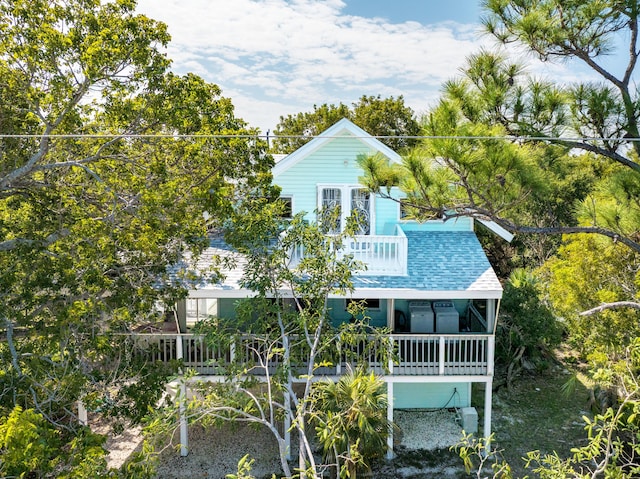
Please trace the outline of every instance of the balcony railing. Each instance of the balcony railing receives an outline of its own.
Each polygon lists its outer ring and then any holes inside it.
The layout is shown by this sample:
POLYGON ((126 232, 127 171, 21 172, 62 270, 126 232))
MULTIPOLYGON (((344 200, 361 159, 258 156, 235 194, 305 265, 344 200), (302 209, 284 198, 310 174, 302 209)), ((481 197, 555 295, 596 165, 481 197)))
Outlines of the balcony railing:
MULTIPOLYGON (((400 227, 396 225, 395 235, 360 235, 347 238, 339 255, 351 255, 357 260, 363 262, 366 266, 366 270, 355 273, 362 275, 407 275, 407 240, 406 236, 400 227)), ((303 247, 296 247, 292 252, 290 258, 293 267, 305 256, 303 247)))
MULTIPOLYGON (((373 338, 354 345, 345 346, 339 342, 328 356, 317 358, 325 364, 314 371, 317 376, 340 376, 349 366, 355 366, 356 358, 367 363, 377 374, 389 376, 484 376, 493 374, 494 348, 494 336, 489 334, 455 334, 445 335, 423 334, 397 334, 373 338), (387 355, 381 354, 381 348, 386 348, 387 355), (388 361, 380 358, 393 358, 388 361)), ((137 343, 152 361, 163 361, 180 360, 183 367, 192 369, 203 375, 222 375, 230 364, 244 364, 248 374, 261 375, 274 372, 282 363, 282 343, 271 343, 260 337, 251 335, 242 336, 224 346, 212 346, 201 336, 190 334, 138 334, 136 338, 137 343)), ((293 367, 300 375, 306 372, 307 364, 302 361, 294 362, 293 367)))

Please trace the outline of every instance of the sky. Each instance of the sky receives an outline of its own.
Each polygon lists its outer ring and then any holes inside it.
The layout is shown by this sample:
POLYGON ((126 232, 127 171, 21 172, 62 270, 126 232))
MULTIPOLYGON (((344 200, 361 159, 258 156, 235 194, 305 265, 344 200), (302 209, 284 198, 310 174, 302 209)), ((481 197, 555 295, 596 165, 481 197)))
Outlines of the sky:
MULTIPOLYGON (((222 95, 231 99, 237 116, 265 133, 276 128, 280 117, 313 110, 314 105, 343 103, 349 106, 363 96, 402 97, 419 117, 436 103, 444 82, 459 75, 467 57, 483 48, 500 49, 492 38, 482 33, 480 0, 138 0, 138 11, 167 24, 172 40, 166 53, 173 61, 172 70, 180 74, 193 72, 222 88, 222 95)), ((536 76, 566 82, 595 78, 591 72, 577 64, 540 62, 519 56, 518 60, 528 62, 527 70, 536 76)), ((517 55, 512 49, 508 55, 517 55)))

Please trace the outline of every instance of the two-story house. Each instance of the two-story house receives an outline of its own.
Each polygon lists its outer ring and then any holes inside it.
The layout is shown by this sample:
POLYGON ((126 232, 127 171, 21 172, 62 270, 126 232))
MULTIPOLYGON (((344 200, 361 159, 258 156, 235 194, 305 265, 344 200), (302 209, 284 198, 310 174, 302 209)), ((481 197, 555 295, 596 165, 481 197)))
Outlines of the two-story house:
MULTIPOLYGON (((488 437, 491 433, 491 407, 496 319, 502 288, 474 232, 474 219, 464 217, 448 221, 433 220, 422 223, 405 219, 399 202, 369 194, 358 182, 362 172, 356 160, 362 155, 381 154, 393 162, 401 161, 398 154, 345 118, 291 154, 278 160, 273 169, 274 182, 281 187, 281 196, 290 206, 291 213, 306 211, 310 221, 316 220, 314 212, 321 208, 338 210, 339 220, 334 223, 336 229, 343 228, 347 217, 356 210, 360 223, 359 234, 348 241, 345 249, 367 265, 367 269, 354 275, 354 290, 350 297, 331 297, 331 320, 335 324, 351 319, 345 304, 352 299, 365 300, 371 326, 387 326, 392 332, 389 338, 397 352, 397 361, 385 369, 373 361, 372 366, 387 384, 389 401, 388 418, 393 420, 393 409, 428 408, 466 408, 471 406, 472 384, 483 384, 485 390, 482 435, 488 437)), ((238 285, 243 270, 241 261, 234 271, 228 271, 223 283, 205 284, 189 292, 188 298, 178 309, 179 332, 187 333, 190 326, 200 319, 212 316, 233 317, 236 300, 253 294, 238 285)), ((217 374, 208 365, 206 355, 187 354, 189 333, 175 336, 184 343, 177 348, 186 365, 205 375, 217 374)), ((229 251, 222 243, 212 243, 208 255, 225 254, 229 251)), ((342 372, 338 363, 333 376, 342 372)), ((390 450, 394 439, 389 438, 390 450)))

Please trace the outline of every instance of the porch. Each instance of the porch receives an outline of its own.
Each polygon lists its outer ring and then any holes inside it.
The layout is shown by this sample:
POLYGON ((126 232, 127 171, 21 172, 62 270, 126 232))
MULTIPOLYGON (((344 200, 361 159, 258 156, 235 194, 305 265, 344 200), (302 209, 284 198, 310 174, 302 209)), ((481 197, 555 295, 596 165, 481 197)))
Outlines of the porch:
MULTIPOLYGON (((480 333, 464 334, 395 334, 369 337, 354 344, 345 345, 336 337, 336 348, 322 353, 317 361, 324 365, 316 370, 316 377, 340 377, 350 366, 354 367, 358 361, 366 363, 375 373, 392 381, 396 378, 423 377, 444 377, 463 378, 493 376, 493 370, 495 338, 492 334, 480 333)), ((203 336, 191 334, 145 333, 136 335, 136 341, 152 361, 180 361, 183 366, 205 376, 222 376, 231 364, 245 364, 248 373, 258 376, 274 373, 282 363, 282 354, 274 351, 281 349, 284 343, 294 344, 298 340, 294 337, 276 341, 253 335, 242 335, 225 345, 210 345, 203 336)), ((292 361, 292 367, 300 374, 306 374, 308 365, 304 360, 292 361)), ((301 343, 293 348, 300 348, 301 343)))
MULTIPOLYGON (((408 246, 407 237, 400 227, 396 224, 393 235, 358 235, 346 238, 338 256, 352 255, 354 259, 363 263, 367 269, 354 273, 358 275, 385 275, 390 276, 407 274, 408 260, 408 246)), ((296 266, 304 256, 304 250, 301 246, 293 249, 290 256, 292 266, 296 266)))

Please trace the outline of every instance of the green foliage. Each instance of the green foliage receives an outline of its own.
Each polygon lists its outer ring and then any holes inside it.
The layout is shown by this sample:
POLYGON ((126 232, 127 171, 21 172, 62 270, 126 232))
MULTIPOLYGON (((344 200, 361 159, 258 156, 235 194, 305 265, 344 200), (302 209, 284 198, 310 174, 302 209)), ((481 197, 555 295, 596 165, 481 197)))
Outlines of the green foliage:
POLYGON ((548 479, 563 477, 588 478, 602 477, 623 479, 637 477, 640 473, 640 469, 635 458, 640 453, 638 413, 640 412, 640 390, 638 389, 637 374, 640 356, 640 343, 636 338, 626 350, 626 360, 609 366, 608 371, 609 384, 615 386, 620 391, 617 403, 592 419, 584 417, 587 440, 586 444, 570 448, 571 455, 565 459, 556 454, 542 454, 538 451, 529 452, 526 459, 529 468, 541 478, 548 479))
MULTIPOLYGON (((234 117, 232 103, 221 95, 220 89, 193 75, 178 76, 168 71, 169 61, 162 52, 169 41, 166 26, 136 13, 135 1, 70 0, 65 2, 0 0, 0 74, 0 125, 2 133, 16 137, 0 139, 0 287, 3 297, 0 306, 0 357, 4 368, 0 376, 0 406, 9 412, 17 405, 41 413, 59 434, 58 452, 74 448, 71 437, 80 430, 75 412, 77 399, 84 398, 89 407, 117 417, 120 428, 129 420, 138 421, 150 405, 156 404, 170 370, 139 362, 137 347, 125 338, 138 324, 161 320, 157 304, 174 304, 194 279, 184 258, 197 256, 208 245, 207 232, 220 228, 244 197, 271 195, 270 177, 271 158, 265 154, 265 143, 245 137, 252 133, 243 121, 234 117), (241 137, 214 137, 210 135, 242 133, 241 137)), ((90 457, 81 467, 93 468, 90 457)), ((91 455, 90 449, 76 449, 91 455)))
POLYGON ((48 425, 43 416, 31 409, 23 410, 20 406, 16 406, 7 417, 3 417, 0 426, 0 472, 4 476, 26 477, 30 474, 43 475, 53 470, 52 458, 60 440, 58 435, 48 425))
POLYGON ((457 451, 456 452, 462 460, 467 474, 474 474, 477 479, 485 478, 498 479, 513 479, 513 474, 511 468, 501 455, 502 450, 495 450, 490 447, 494 437, 476 439, 472 434, 464 434, 460 442, 449 449, 457 451), (491 471, 488 477, 488 466, 490 466, 491 471))
POLYGON ((524 270, 514 270, 505 286, 503 298, 501 304, 501 313, 496 345, 496 357, 506 365, 517 358, 523 357, 538 359, 543 354, 549 352, 560 343, 562 336, 562 329, 550 308, 545 304, 543 296, 544 291, 542 282, 532 273, 524 270))
POLYGON ((61 479, 90 479, 111 477, 106 466, 106 451, 103 446, 105 437, 92 433, 88 428, 79 429, 74 435, 66 431, 58 431, 40 414, 31 409, 24 410, 19 406, 15 406, 9 415, 0 419, 0 473, 4 477, 55 477, 61 479))
POLYGON ((637 300, 640 274, 640 265, 638 255, 621 244, 587 235, 577 235, 566 239, 555 258, 551 259, 544 268, 548 275, 548 292, 554 310, 566 321, 572 342, 582 353, 590 357, 597 363, 602 363, 603 358, 615 359, 624 353, 625 349, 640 332, 636 311, 625 309, 614 309, 604 311, 596 316, 580 316, 581 312, 601 304, 624 300, 637 300))
POLYGON ((273 151, 279 153, 291 153, 306 143, 314 136, 318 135, 343 118, 347 118, 371 135, 376 136, 381 136, 380 140, 395 151, 401 151, 416 144, 416 139, 411 137, 419 134, 419 125, 412 110, 405 106, 403 97, 391 97, 383 99, 379 96, 362 96, 357 103, 353 103, 351 108, 343 104, 314 106, 312 112, 303 112, 285 117, 281 116, 280 121, 274 132, 276 137, 273 143, 273 151))
POLYGON ((528 197, 533 190, 547 190, 548 183, 536 165, 541 153, 533 147, 522 146, 500 139, 505 132, 502 127, 469 122, 462 113, 457 102, 444 100, 427 117, 423 125, 424 134, 436 137, 424 140, 418 148, 403 157, 402 165, 387 165, 377 160, 365 160, 361 162, 365 173, 361 180, 369 189, 388 195, 390 186, 396 184, 407 195, 403 202, 409 206, 414 218, 420 220, 455 217, 475 212, 487 216, 497 213, 513 216, 518 210, 523 198, 528 197))
MULTIPOLYGON (((239 460, 237 474, 227 474, 225 479, 256 479, 250 473, 255 460, 249 457, 249 455, 245 455, 239 460)), ((275 473, 273 476, 272 474, 272 479, 276 479, 275 473)))
POLYGON ((386 440, 392 426, 387 419, 387 404, 385 382, 360 368, 348 372, 336 382, 328 380, 318 382, 314 385, 311 399, 313 406, 310 423, 314 426, 317 438, 323 450, 323 454, 333 462, 341 478, 354 478, 358 470, 369 470, 372 461, 383 457, 387 449, 386 440))

